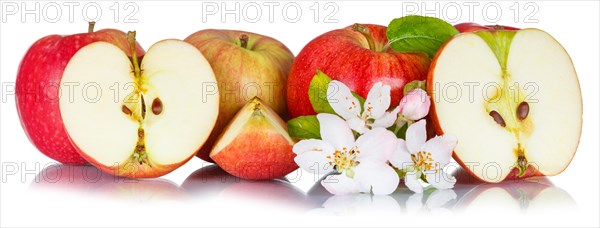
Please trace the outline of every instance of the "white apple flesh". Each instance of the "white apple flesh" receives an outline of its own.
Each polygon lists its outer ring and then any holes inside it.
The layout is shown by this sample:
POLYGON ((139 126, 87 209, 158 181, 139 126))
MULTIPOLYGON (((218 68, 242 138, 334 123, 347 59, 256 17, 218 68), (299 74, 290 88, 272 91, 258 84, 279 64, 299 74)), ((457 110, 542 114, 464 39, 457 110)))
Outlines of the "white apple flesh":
POLYGON ((473 175, 486 182, 499 182, 505 179, 518 178, 540 175, 555 175, 561 172, 568 166, 576 151, 581 133, 582 121, 582 100, 578 79, 570 57, 562 46, 551 36, 543 31, 535 29, 525 29, 517 31, 481 31, 457 35, 442 47, 433 61, 428 80, 428 89, 432 94, 432 118, 439 134, 452 134, 458 138, 458 143, 454 151, 454 158, 473 175))
POLYGON ((104 171, 120 176, 135 177, 155 177, 163 175, 175 169, 190 159, 203 144, 214 126, 218 113, 218 95, 215 77, 209 64, 196 48, 182 41, 174 40, 164 40, 153 45, 144 56, 139 68, 135 67, 137 60, 131 61, 122 50, 111 44, 104 42, 98 42, 88 45, 77 52, 67 65, 61 84, 77 82, 79 86, 74 88, 70 96, 60 96, 60 110, 68 135, 78 151, 84 158, 104 171), (95 100, 87 97, 78 97, 79 93, 94 97, 84 85, 96 85, 104 92, 95 100), (215 88, 209 91, 205 88, 215 88))

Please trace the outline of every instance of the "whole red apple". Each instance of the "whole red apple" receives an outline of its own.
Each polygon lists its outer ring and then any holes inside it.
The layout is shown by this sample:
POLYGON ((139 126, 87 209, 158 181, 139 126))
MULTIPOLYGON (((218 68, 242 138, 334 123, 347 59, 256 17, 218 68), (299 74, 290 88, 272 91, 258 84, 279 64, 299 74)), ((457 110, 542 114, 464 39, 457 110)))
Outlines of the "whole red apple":
POLYGON ((293 117, 315 114, 311 105, 308 94, 309 85, 316 72, 320 70, 333 79, 343 82, 353 91, 365 98, 373 84, 380 82, 391 86, 392 105, 398 104, 403 94, 404 85, 414 80, 426 80, 430 60, 426 55, 418 53, 399 53, 387 47, 386 27, 378 25, 362 24, 356 24, 345 28, 331 31, 314 39, 303 48, 294 61, 288 77, 287 96, 289 115, 293 117))
POLYGON ((219 116, 216 124, 206 144, 202 147, 197 155, 203 160, 213 162, 209 154, 215 142, 225 127, 239 110, 251 99, 257 96, 283 118, 287 117, 286 96, 286 88, 287 76, 294 57, 293 53, 282 43, 271 37, 243 31, 206 29, 195 33, 186 38, 185 41, 190 43, 199 49, 209 62, 217 78, 220 95, 219 116))
MULTIPOLYGON (((79 155, 71 144, 64 128, 59 109, 60 83, 64 70, 73 55, 81 48, 93 42, 104 41, 114 44, 128 53, 130 48, 125 33, 119 30, 107 29, 93 32, 94 23, 92 22, 87 33, 66 36, 58 35, 50 35, 40 39, 32 45, 25 55, 20 64, 16 81, 16 104, 22 127, 30 140, 40 152, 51 158, 65 164, 86 164, 85 160, 79 155)), ((136 44, 140 57, 144 54, 143 48, 136 44)))

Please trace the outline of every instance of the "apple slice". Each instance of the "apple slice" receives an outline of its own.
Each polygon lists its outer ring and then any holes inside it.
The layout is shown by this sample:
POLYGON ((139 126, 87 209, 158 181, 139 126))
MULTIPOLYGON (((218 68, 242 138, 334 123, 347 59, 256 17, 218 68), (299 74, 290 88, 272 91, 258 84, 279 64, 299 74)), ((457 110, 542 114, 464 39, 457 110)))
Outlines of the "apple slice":
POLYGON ((497 31, 480 31, 457 35, 443 46, 435 57, 428 77, 427 88, 432 94, 432 118, 439 134, 454 134, 458 139, 458 144, 455 149, 454 158, 475 177, 488 182, 499 182, 508 178, 521 178, 540 175, 556 175, 566 168, 575 154, 581 133, 582 121, 582 100, 578 79, 570 57, 561 45, 551 36, 545 32, 537 29, 525 29, 517 31, 501 30, 497 31))
POLYGON ((218 94, 216 88, 216 80, 210 65, 196 48, 185 42, 177 40, 164 40, 153 45, 147 52, 139 67, 136 58, 131 61, 123 51, 114 45, 104 42, 98 42, 85 46, 75 54, 66 67, 61 85, 75 84, 70 89, 68 96, 60 96, 60 110, 68 135, 78 151, 86 160, 105 171, 119 176, 136 177, 156 177, 166 174, 188 161, 204 143, 214 126, 218 113, 218 94))
POLYGON ((276 113, 276 112, 262 102, 259 98, 255 97, 248 102, 235 116, 218 139, 209 156, 222 168, 229 173, 235 176, 246 179, 272 179, 284 176, 298 168, 294 160, 295 155, 292 150, 294 142, 289 135, 287 131, 287 125, 276 113))

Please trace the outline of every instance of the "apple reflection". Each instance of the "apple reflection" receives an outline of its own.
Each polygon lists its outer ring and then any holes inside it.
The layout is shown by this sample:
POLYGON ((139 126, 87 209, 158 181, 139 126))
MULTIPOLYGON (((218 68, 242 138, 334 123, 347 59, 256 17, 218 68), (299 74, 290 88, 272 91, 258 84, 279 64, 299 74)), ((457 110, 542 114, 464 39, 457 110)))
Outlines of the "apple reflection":
POLYGON ((372 196, 368 194, 358 194, 347 196, 338 196, 329 194, 318 181, 308 192, 308 198, 315 204, 317 209, 311 211, 311 213, 345 215, 355 214, 358 208, 369 208, 369 211, 378 211, 385 214, 392 213, 416 214, 421 213, 461 213, 468 214, 474 212, 480 212, 484 210, 493 210, 516 214, 529 213, 539 213, 558 212, 575 209, 577 207, 575 202, 568 192, 556 186, 546 177, 535 177, 522 180, 510 180, 495 184, 481 182, 472 178, 459 170, 455 175, 457 179, 457 183, 453 189, 441 190, 429 187, 421 194, 415 193, 407 189, 402 183, 396 192, 388 196, 372 196), (390 198, 394 201, 396 205, 390 205, 390 198), (351 210, 348 208, 356 208, 351 210))
POLYGON ((191 195, 196 196, 199 200, 212 199, 226 204, 230 202, 234 202, 235 208, 241 210, 250 209, 255 206, 271 206, 276 208, 280 208, 296 210, 307 210, 311 208, 306 202, 306 195, 299 189, 293 185, 286 179, 265 180, 263 181, 245 180, 231 175, 215 165, 210 165, 197 170, 185 179, 181 186, 191 195))
POLYGON ((47 167, 40 171, 30 185, 29 190, 36 193, 45 192, 68 194, 73 197, 90 195, 114 199, 138 202, 143 202, 157 200, 175 200, 177 201, 186 197, 186 193, 173 182, 163 179, 131 179, 114 176, 106 173, 90 165, 74 166, 70 166, 59 164, 55 164, 47 167))

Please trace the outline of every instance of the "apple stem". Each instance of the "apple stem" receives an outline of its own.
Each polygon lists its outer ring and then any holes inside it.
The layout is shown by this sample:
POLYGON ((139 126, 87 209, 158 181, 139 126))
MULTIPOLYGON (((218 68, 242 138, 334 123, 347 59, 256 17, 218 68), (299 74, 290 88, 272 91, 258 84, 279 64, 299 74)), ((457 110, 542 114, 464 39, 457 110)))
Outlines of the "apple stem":
POLYGON ((131 56, 134 67, 135 76, 136 78, 140 78, 141 76, 141 71, 138 62, 136 51, 137 48, 135 36, 136 36, 136 31, 129 31, 127 35, 127 40, 128 40, 131 52, 131 56))
POLYGON ((88 33, 90 33, 94 32, 95 23, 97 22, 93 21, 90 21, 88 25, 88 33))
POLYGON ((383 52, 387 52, 387 51, 390 47, 390 42, 389 41, 387 42, 386 43, 382 49, 383 52))
POLYGON ((247 48, 248 43, 249 39, 249 37, 245 34, 241 34, 239 38, 240 42, 240 46, 243 48, 247 48))
POLYGON ((364 25, 356 23, 357 24, 354 24, 352 28, 353 30, 361 33, 367 40, 369 45, 369 49, 374 51, 378 51, 376 49, 375 43, 368 27, 364 25))

